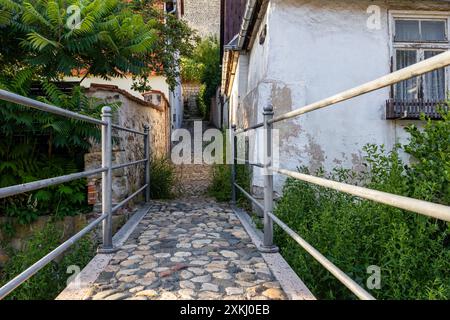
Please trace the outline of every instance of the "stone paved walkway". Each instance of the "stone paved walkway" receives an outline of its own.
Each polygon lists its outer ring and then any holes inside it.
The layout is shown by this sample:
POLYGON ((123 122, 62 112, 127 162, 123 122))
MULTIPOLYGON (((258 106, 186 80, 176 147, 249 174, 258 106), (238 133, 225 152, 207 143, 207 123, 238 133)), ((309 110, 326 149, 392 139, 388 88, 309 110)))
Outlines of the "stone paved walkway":
POLYGON ((176 299, 223 300, 227 299, 248 300, 286 299, 285 295, 237 217, 227 205, 217 203, 211 200, 190 199, 165 202, 156 202, 121 249, 115 255, 106 268, 100 275, 95 284, 90 299, 97 300, 147 299, 156 300, 172 300, 176 299))

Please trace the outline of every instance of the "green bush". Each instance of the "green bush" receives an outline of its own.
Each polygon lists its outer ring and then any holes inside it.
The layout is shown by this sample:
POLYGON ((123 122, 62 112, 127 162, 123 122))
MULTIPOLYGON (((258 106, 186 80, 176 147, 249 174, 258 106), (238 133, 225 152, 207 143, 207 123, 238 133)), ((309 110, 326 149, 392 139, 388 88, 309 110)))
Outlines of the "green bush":
MULTIPOLYGON (((450 299, 450 229, 448 224, 437 220, 376 203, 292 179, 288 179, 285 185, 283 195, 276 209, 276 214, 292 228, 352 278, 365 288, 369 275, 366 270, 370 266, 375 265, 381 267, 381 290, 370 290, 377 299, 450 299)), ((439 202, 448 205, 449 167, 450 155, 449 151, 450 127, 449 116, 445 115, 444 121, 429 121, 423 131, 413 127, 407 128, 412 138, 407 146, 399 147, 391 152, 386 152, 383 147, 369 145, 365 147, 367 172, 359 175, 348 170, 337 169, 327 178, 350 182, 357 178, 370 188, 412 197, 439 202), (407 166, 399 159, 400 148, 414 157, 411 165, 407 166)), ((316 296, 323 299, 351 299, 355 297, 327 271, 314 260, 281 230, 276 228, 276 241, 286 259, 316 296)))
POLYGON ((150 171, 151 180, 150 197, 153 199, 169 199, 173 198, 173 187, 175 183, 175 174, 173 166, 169 160, 165 158, 155 158, 151 160, 150 171))
MULTIPOLYGON (((207 193, 221 202, 231 201, 231 165, 225 164, 215 164, 213 167, 213 177, 211 185, 207 193)), ((251 177, 251 173, 247 165, 236 165, 236 182, 249 193, 250 191, 251 177)), ((237 200, 240 205, 246 208, 250 207, 248 200, 241 192, 237 191, 237 200)), ((227 148, 226 145, 229 138, 224 132, 223 134, 223 139, 224 143, 223 150, 223 162, 226 163, 227 156, 226 152, 227 148)))
MULTIPOLYGON (((0 188, 79 172, 84 170, 84 154, 89 150, 92 141, 98 141, 100 137, 100 131, 98 127, 81 121, 63 118, 47 113, 6 102, 0 100, 0 188)), ((0 200, 0 215, 18 218, 19 222, 26 224, 32 222, 37 216, 51 214, 55 214, 61 216, 78 214, 85 211, 87 204, 85 179, 83 179, 3 199, 0 200)), ((81 86, 75 86, 70 93, 66 93, 61 90, 52 82, 47 80, 35 81, 35 74, 29 70, 25 69, 11 74, 1 74, 0 79, 0 88, 31 97, 46 103, 59 106, 71 111, 99 118, 101 109, 105 104, 99 99, 86 97, 81 86), (32 84, 37 84, 42 90, 39 96, 32 96, 29 89, 32 84)), ((118 107, 118 103, 112 103, 113 110, 118 107)))
POLYGON ((215 96, 217 88, 220 86, 221 76, 220 45, 218 39, 215 37, 208 37, 197 44, 195 49, 190 57, 183 57, 181 60, 181 75, 183 80, 186 81, 198 82, 202 84, 199 92, 198 103, 201 114, 205 120, 209 119, 211 99, 215 96))
POLYGON ((450 204, 450 112, 447 113, 441 112, 444 121, 436 121, 428 120, 423 130, 419 130, 416 126, 411 126, 407 128, 407 132, 411 135, 410 143, 404 147, 405 151, 418 161, 413 162, 408 170, 411 172, 407 175, 411 177, 410 185, 414 182, 414 186, 410 193, 411 195, 425 200, 446 204, 450 204))
POLYGON ((203 119, 207 119, 209 112, 210 102, 207 101, 206 92, 207 87, 206 86, 205 84, 202 84, 200 87, 198 96, 197 101, 197 103, 200 114, 203 118, 203 119))
MULTIPOLYGON (((73 265, 82 269, 92 258, 95 254, 95 248, 93 242, 88 235, 75 244, 71 249, 57 259, 46 266, 11 293, 7 298, 11 300, 52 300, 66 287, 67 279, 72 274, 68 274, 68 267, 73 265)), ((4 284, 13 278, 61 244, 64 240, 62 231, 57 229, 54 224, 50 223, 42 231, 35 234, 27 243, 26 248, 22 251, 15 253, 2 270, 0 274, 0 286, 4 284)))
MULTIPOLYGON (((231 165, 220 164, 222 165, 214 165, 213 170, 213 178, 212 183, 209 189, 209 195, 215 198, 219 201, 226 202, 231 200, 231 165)), ((250 192, 250 171, 246 165, 236 165, 236 180, 238 184, 242 187, 248 192, 250 192)), ((238 190, 237 197, 238 201, 243 202, 241 201, 247 200, 238 190)))

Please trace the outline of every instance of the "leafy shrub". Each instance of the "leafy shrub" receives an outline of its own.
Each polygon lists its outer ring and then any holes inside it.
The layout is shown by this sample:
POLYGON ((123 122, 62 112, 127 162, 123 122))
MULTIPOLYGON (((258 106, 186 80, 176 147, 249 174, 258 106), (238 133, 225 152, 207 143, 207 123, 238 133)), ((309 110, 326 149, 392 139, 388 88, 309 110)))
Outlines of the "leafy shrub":
MULTIPOLYGON (((99 130, 96 126, 83 122, 63 118, 53 115, 4 102, 0 102, 0 137, 0 187, 20 184, 48 178, 70 174, 84 170, 84 162, 83 155, 88 151, 91 142, 99 139, 99 130)), ((0 200, 0 215, 4 215, 18 218, 21 223, 30 223, 38 216, 53 213, 60 216, 73 215, 84 212, 87 207, 86 196, 86 181, 82 179, 60 185, 0 200)), ((93 98, 87 98, 79 86, 75 87, 70 94, 63 93, 52 83, 44 81, 42 85, 43 96, 34 97, 44 102, 64 107, 69 110, 98 117, 101 109, 104 105, 100 100, 93 98)), ((31 82, 31 74, 24 72, 19 72, 16 78, 8 83, 8 89, 28 96, 28 87, 31 82)), ((113 108, 117 108, 118 104, 112 104, 113 108)))
POLYGON ((444 121, 436 121, 428 120, 423 130, 419 130, 415 125, 411 126, 406 129, 411 136, 410 143, 404 147, 405 151, 415 159, 410 166, 408 175, 411 179, 409 185, 415 184, 409 192, 412 196, 426 200, 446 204, 450 204, 450 113, 441 112, 444 121))
POLYGON ((150 169, 150 174, 151 180, 150 197, 153 199, 169 199, 173 197, 173 191, 172 191, 175 181, 175 174, 173 166, 170 161, 166 158, 155 158, 151 160, 150 169))
POLYGON ((202 84, 200 87, 198 96, 197 101, 197 103, 200 114, 203 118, 203 119, 207 119, 208 113, 209 115, 209 110, 210 102, 207 101, 206 92, 207 87, 206 86, 205 84, 202 84))
POLYGON ((155 8, 154 0, 136 0, 130 1, 108 0, 70 0, 66 1, 48 0, 0 0, 0 44, 0 70, 5 66, 29 65, 39 68, 38 74, 45 78, 57 79, 64 75, 70 76, 74 70, 85 70, 91 75, 107 78, 112 77, 123 77, 124 74, 131 73, 135 76, 135 89, 147 91, 148 74, 156 73, 164 75, 171 89, 176 85, 179 74, 177 53, 187 56, 193 49, 193 33, 186 22, 170 15, 166 15, 155 8), (68 9, 73 4, 80 6, 80 24, 73 28, 67 27, 71 13, 68 9))
MULTIPOLYGON (((441 221, 361 199, 348 195, 293 179, 288 179, 285 185, 282 197, 276 208, 276 214, 292 228, 352 278, 364 287, 369 276, 367 267, 374 265, 381 267, 381 290, 371 290, 372 295, 380 299, 450 299, 450 230, 449 225, 441 221)), ((422 199, 435 201, 448 205, 448 187, 450 179, 448 174, 450 126, 449 118, 446 114, 444 121, 427 123, 423 131, 413 127, 407 128, 412 137, 407 145, 386 153, 383 147, 369 145, 365 147, 367 172, 361 175, 353 173, 348 170, 336 169, 328 178, 343 181, 351 181, 357 176, 369 188, 422 199), (401 148, 413 157, 411 165, 405 166, 398 155, 401 148)), ((325 299, 350 299, 355 297, 327 271, 314 260, 280 229, 276 227, 276 242, 280 247, 284 256, 317 297, 325 299)))
MULTIPOLYGON (((215 164, 212 171, 213 177, 211 185, 208 191, 208 194, 217 200, 223 202, 231 201, 231 165, 223 164, 215 164)), ((236 182, 249 193, 250 191, 251 173, 247 165, 236 165, 236 182)), ((237 192, 237 200, 240 205, 249 208, 250 206, 247 198, 238 191, 237 192)), ((223 132, 223 139, 224 143, 223 150, 223 162, 225 163, 227 158, 226 150, 227 150, 226 144, 229 137, 223 132)))
POLYGON ((210 37, 203 40, 198 44, 190 57, 183 57, 181 60, 181 76, 184 81, 190 81, 202 83, 199 94, 198 101, 199 108, 204 119, 208 119, 209 115, 211 100, 215 95, 221 80, 220 55, 220 47, 218 39, 215 37, 210 37))
MULTIPOLYGON (((0 201, 0 209, 5 216, 17 218, 19 223, 26 224, 33 222, 39 216, 52 214, 59 217, 68 216, 73 216, 89 210, 89 207, 86 202, 86 179, 80 179, 71 182, 50 187, 33 192, 4 199, 0 201)), ((74 162, 64 158, 59 157, 46 161, 36 161, 32 163, 37 168, 22 168, 18 167, 25 161, 16 161, 13 165, 17 165, 11 173, 19 173, 16 182, 10 184, 15 184, 45 179, 49 177, 74 173, 80 170, 74 162), (19 174, 24 174, 21 178, 19 174)), ((6 174, 3 178, 8 178, 6 174)))
POLYGON ((213 171, 212 173, 213 177, 212 182, 210 186, 208 191, 209 195, 213 197, 217 200, 221 202, 226 202, 231 200, 231 169, 229 165, 223 165, 215 164, 213 167, 213 171))
MULTIPOLYGON (((79 241, 56 261, 53 261, 11 293, 7 298, 13 300, 52 300, 65 288, 68 277, 71 276, 67 272, 69 266, 77 266, 81 269, 91 260, 95 253, 94 242, 87 236, 79 241)), ((0 283, 4 284, 13 278, 54 249, 64 241, 62 231, 57 229, 54 224, 50 223, 41 231, 35 234, 27 243, 25 250, 18 252, 9 260, 0 274, 0 283)))
MULTIPOLYGON (((213 197, 222 202, 226 202, 231 200, 231 166, 224 164, 218 164, 213 166, 213 178, 212 183, 209 189, 209 195, 213 197)), ((246 165, 236 165, 236 180, 238 184, 242 187, 248 192, 250 191, 250 171, 246 165)), ((237 194, 237 199, 240 201, 246 199, 239 191, 237 194)))

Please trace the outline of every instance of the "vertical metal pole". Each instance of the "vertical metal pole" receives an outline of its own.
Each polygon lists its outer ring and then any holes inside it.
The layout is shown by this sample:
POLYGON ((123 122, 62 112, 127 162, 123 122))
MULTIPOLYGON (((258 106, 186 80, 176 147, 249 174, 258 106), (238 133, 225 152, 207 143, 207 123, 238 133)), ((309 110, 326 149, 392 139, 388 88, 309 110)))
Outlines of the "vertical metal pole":
POLYGON ((231 203, 232 205, 236 205, 237 201, 236 190, 235 183, 236 185, 236 157, 237 151, 236 153, 237 148, 236 129, 236 125, 232 125, 231 128, 230 136, 231 150, 231 159, 232 163, 231 168, 231 203))
POLYGON ((145 125, 144 128, 144 134, 145 132, 144 139, 144 147, 145 159, 148 159, 145 163, 145 185, 146 183, 147 187, 145 190, 145 201, 148 203, 150 200, 150 134, 149 125, 145 125))
POLYGON ((268 168, 272 166, 273 160, 273 124, 269 123, 269 120, 273 119, 274 114, 272 105, 270 105, 265 108, 263 113, 264 119, 264 131, 263 135, 264 155, 264 233, 263 246, 260 250, 266 253, 273 253, 278 252, 278 248, 273 243, 273 221, 268 214, 273 212, 274 205, 273 198, 273 174, 268 168))
POLYGON ((108 123, 102 126, 102 167, 108 170, 102 173, 102 210, 103 214, 107 214, 107 218, 103 222, 103 246, 98 249, 99 253, 111 253, 115 251, 113 247, 112 236, 112 117, 111 108, 107 106, 102 108, 102 120, 108 123))

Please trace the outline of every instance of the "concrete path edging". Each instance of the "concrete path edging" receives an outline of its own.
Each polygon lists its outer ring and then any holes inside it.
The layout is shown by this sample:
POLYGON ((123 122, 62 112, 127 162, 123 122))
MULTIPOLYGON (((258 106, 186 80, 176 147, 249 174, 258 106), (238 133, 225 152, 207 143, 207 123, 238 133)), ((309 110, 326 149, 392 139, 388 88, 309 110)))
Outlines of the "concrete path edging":
MULTIPOLYGON (((316 300, 315 297, 282 256, 281 254, 277 253, 273 254, 261 253, 262 256, 271 270, 273 274, 290 300, 316 300)), ((262 232, 256 228, 249 215, 245 211, 235 207, 231 207, 239 219, 255 245, 259 248, 262 246, 262 232)))

